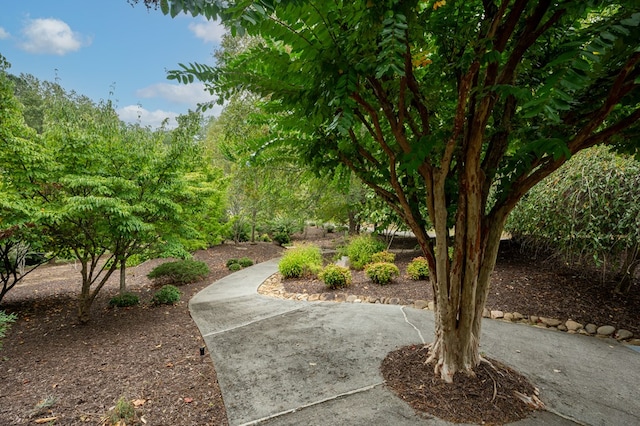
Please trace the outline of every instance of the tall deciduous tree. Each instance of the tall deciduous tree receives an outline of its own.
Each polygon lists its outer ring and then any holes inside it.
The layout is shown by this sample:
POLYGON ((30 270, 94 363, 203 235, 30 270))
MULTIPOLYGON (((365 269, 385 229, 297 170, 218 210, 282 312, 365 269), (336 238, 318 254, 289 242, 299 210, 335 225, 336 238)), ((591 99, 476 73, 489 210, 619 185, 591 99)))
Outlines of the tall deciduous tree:
POLYGON ((226 93, 247 89, 268 99, 271 110, 281 113, 282 130, 302 156, 323 167, 346 164, 401 216, 416 236, 430 266, 435 305, 435 338, 429 355, 442 379, 451 381, 455 372, 471 373, 481 360, 479 349, 482 314, 503 228, 509 213, 528 190, 561 166, 572 154, 597 144, 614 144, 636 150, 640 115, 640 5, 638 1, 463 0, 363 1, 272 1, 144 0, 173 15, 185 11, 223 20, 233 30, 261 36, 263 41, 217 69, 201 65, 185 65, 169 76, 186 82, 194 77, 209 83, 212 90, 226 93), (432 241, 427 234, 427 222, 432 224, 437 235, 432 241))

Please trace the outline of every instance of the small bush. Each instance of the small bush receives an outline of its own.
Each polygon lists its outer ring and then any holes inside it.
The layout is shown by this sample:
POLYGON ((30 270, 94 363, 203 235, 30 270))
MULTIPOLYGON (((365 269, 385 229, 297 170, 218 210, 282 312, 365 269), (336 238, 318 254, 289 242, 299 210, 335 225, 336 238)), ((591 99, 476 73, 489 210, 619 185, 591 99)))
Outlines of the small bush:
POLYGON ((352 276, 350 271, 348 268, 340 266, 333 264, 328 265, 320 272, 319 277, 325 284, 329 289, 334 289, 347 286, 351 284, 352 280, 352 276))
POLYGON ((277 243, 282 246, 290 243, 291 241, 291 235, 283 231, 279 231, 273 235, 273 241, 277 243))
POLYGON ((242 269, 242 266, 238 263, 232 263, 228 265, 228 269, 233 272, 234 272, 238 271, 242 269))
POLYGON ((109 300, 109 307, 127 307, 136 305, 139 303, 139 299, 137 295, 130 293, 118 294, 120 295, 115 296, 109 300))
POLYGON ((346 248, 346 255, 348 256, 351 267, 357 270, 362 270, 367 264, 372 262, 372 257, 374 253, 377 253, 385 250, 386 246, 382 241, 370 235, 362 235, 354 238, 350 241, 346 248))
POLYGON ((396 256, 395 254, 385 250, 380 252, 374 253, 371 257, 372 264, 373 263, 377 263, 381 262, 390 263, 394 263, 395 261, 396 256))
POLYGON ((110 424, 115 425, 127 424, 135 420, 136 416, 135 406, 132 402, 128 401, 124 397, 120 397, 116 403, 116 405, 111 409, 108 417, 108 421, 110 421, 110 424))
POLYGON ((429 270, 428 261, 423 257, 417 257, 410 262, 407 267, 407 273, 409 277, 413 280, 426 280, 429 274, 429 270))
POLYGON ((243 258, 238 259, 238 262, 243 268, 246 267, 252 266, 254 263, 251 259, 247 257, 243 257, 243 258))
POLYGON ((234 264, 238 264, 239 263, 238 259, 234 258, 230 259, 228 259, 226 263, 226 267, 229 268, 234 264))
POLYGON ((322 265, 322 255, 319 247, 314 245, 303 245, 288 249, 279 263, 279 272, 286 278, 299 278, 305 276, 314 275, 321 271, 322 265))
POLYGON ((163 285, 154 295, 152 299, 152 303, 156 305, 166 304, 168 305, 172 305, 176 303, 180 300, 181 294, 178 288, 172 285, 163 285))
POLYGON ((16 318, 17 318, 15 314, 7 314, 3 311, 0 311, 0 350, 2 347, 2 340, 5 336, 8 329, 11 323, 15 322, 16 318))
POLYGON ((391 282, 395 277, 399 276, 399 270, 397 266, 391 263, 383 262, 378 262, 376 263, 371 263, 366 266, 365 269, 366 274, 372 282, 382 285, 385 285, 391 282))
POLYGON ((153 269, 147 276, 148 278, 172 284, 181 285, 195 282, 204 278, 210 273, 209 269, 205 262, 190 260, 179 260, 181 261, 167 262, 162 264, 153 269))

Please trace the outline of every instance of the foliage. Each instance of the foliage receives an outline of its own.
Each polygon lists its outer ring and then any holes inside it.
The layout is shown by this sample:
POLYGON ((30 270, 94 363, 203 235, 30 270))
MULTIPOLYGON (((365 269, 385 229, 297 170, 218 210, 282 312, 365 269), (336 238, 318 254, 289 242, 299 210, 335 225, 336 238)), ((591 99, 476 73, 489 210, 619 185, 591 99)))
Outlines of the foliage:
POLYGON ((407 273, 409 277, 413 280, 426 280, 429 276, 429 268, 428 261, 423 257, 415 257, 407 266, 407 273))
POLYGON ((384 262, 389 263, 394 263, 396 258, 396 255, 386 250, 383 251, 375 253, 371 256, 371 259, 372 263, 384 262))
POLYGON ((318 276, 325 284, 328 288, 333 289, 349 286, 352 281, 352 277, 351 272, 348 268, 344 267, 334 264, 329 264, 320 272, 318 276))
POLYGON ((468 373, 482 360, 478 350, 484 306, 504 224, 512 208, 532 188, 578 152, 598 144, 609 144, 636 154, 640 143, 640 52, 636 51, 640 32, 640 0, 534 1, 530 0, 425 2, 421 1, 354 2, 270 0, 234 2, 212 2, 204 0, 144 0, 146 4, 160 3, 163 12, 175 16, 183 11, 223 21, 233 32, 249 34, 259 40, 242 51, 229 52, 216 67, 200 64, 181 64, 168 77, 183 82, 200 80, 222 100, 248 91, 263 98, 263 110, 270 113, 268 147, 300 158, 315 169, 330 173, 340 165, 348 167, 394 211, 415 235, 430 267, 436 308, 435 338, 428 358, 443 379, 450 382, 457 371, 468 373), (455 248, 450 260, 447 254, 449 246, 455 248))
POLYGON ((139 297, 132 293, 123 293, 112 297, 109 301, 109 307, 127 307, 134 306, 139 304, 139 297))
POLYGON ((345 253, 349 258, 349 263, 352 268, 358 270, 362 270, 366 265, 372 261, 372 256, 376 253, 380 252, 386 249, 386 247, 384 243, 376 237, 369 234, 363 234, 350 239, 345 249, 345 253))
POLYGON ((157 266, 147 274, 147 277, 154 280, 178 285, 182 285, 192 283, 203 279, 208 275, 210 271, 206 263, 201 261, 189 260, 181 260, 177 261, 166 262, 157 266))
POLYGON ((180 290, 176 287, 168 284, 163 286, 153 295, 152 299, 152 303, 156 305, 160 305, 164 304, 168 305, 172 305, 176 303, 180 300, 181 294, 180 290))
POLYGON ((250 258, 246 257, 241 257, 243 258, 237 259, 234 258, 227 260, 226 265, 230 270, 235 271, 239 270, 246 267, 252 266, 255 263, 250 258))
POLYGON ((4 311, 0 311, 0 350, 2 347, 2 341, 5 336, 8 329, 11 323, 15 322, 16 318, 17 318, 15 314, 8 314, 4 311))
POLYGON ((370 263, 365 266, 365 272, 368 278, 373 282, 377 284, 384 285, 389 284, 395 277, 399 276, 399 269, 395 264, 386 262, 378 262, 374 263, 370 263))
POLYGON ((322 269, 322 255, 319 247, 311 244, 306 244, 293 247, 286 251, 279 263, 279 272, 286 278, 298 278, 317 274, 322 269))
POLYGON ((640 206, 637 201, 640 197, 640 163, 627 156, 617 155, 605 147, 594 147, 573 157, 566 166, 531 191, 512 212, 506 229, 518 240, 539 249, 555 251, 567 264, 602 267, 603 272, 614 271, 620 280, 625 276, 632 277, 635 267, 640 261, 638 257, 638 245, 640 241, 640 206))

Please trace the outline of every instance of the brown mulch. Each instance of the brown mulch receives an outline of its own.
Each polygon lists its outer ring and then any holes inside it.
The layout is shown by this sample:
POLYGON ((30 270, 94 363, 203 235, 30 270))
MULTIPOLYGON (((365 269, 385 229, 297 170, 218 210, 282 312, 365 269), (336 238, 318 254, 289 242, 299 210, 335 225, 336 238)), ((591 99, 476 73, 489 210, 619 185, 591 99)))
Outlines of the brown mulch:
POLYGON ((447 421, 458 423, 487 424, 504 424, 517 421, 528 416, 539 403, 536 389, 523 376, 497 361, 488 358, 474 370, 475 378, 457 372, 451 384, 446 383, 434 374, 434 369, 432 365, 425 366, 425 360, 428 355, 428 349, 424 346, 410 345, 392 352, 382 361, 381 370, 386 383, 396 394, 418 412, 426 413, 447 421), (530 398, 534 402, 530 405, 516 395, 517 391, 524 398, 530 398))
MULTIPOLYGON (((269 243, 254 244, 226 244, 196 253, 196 258, 209 264, 211 273, 204 281, 180 287, 183 294, 181 302, 174 306, 152 307, 149 302, 155 289, 145 275, 162 260, 150 261, 128 271, 128 286, 142 300, 139 306, 121 309, 108 307, 108 300, 117 293, 117 277, 104 288, 94 304, 90 324, 80 325, 76 321, 75 301, 79 287, 79 270, 72 264, 43 266, 25 279, 24 283, 8 293, 0 308, 18 314, 19 318, 9 331, 0 355, 0 424, 14 425, 34 423, 37 419, 56 418, 55 424, 100 424, 121 396, 137 404, 137 420, 126 424, 227 425, 226 412, 210 356, 201 357, 199 352, 204 342, 188 311, 188 299, 214 281, 230 273, 225 265, 229 258, 248 257, 258 263, 280 255, 282 249, 269 243)), ((542 259, 536 259, 514 247, 504 245, 494 274, 488 307, 528 315, 539 315, 625 328, 640 336, 640 292, 636 281, 628 298, 611 296, 610 288, 601 284, 599 276, 583 277, 542 259)), ((407 280, 404 276, 406 265, 416 254, 413 241, 396 239, 393 248, 406 250, 396 259, 403 276, 390 285, 381 287, 355 277, 350 293, 407 300, 430 299, 430 289, 426 283, 407 280)), ((287 281, 285 285, 290 291, 327 292, 322 283, 311 281, 287 281)), ((307 235, 326 248, 335 247, 336 236, 330 234, 325 237, 307 235)))

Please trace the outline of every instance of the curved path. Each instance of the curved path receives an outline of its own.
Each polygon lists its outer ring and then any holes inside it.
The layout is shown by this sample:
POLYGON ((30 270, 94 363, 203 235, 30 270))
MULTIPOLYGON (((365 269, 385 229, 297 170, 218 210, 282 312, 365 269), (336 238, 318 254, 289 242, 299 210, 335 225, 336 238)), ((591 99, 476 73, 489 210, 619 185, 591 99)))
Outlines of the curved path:
MULTIPOLYGON (((277 270, 277 259, 238 271, 209 286, 192 298, 190 306, 191 313, 203 336, 215 365, 230 425, 442 425, 450 424, 437 419, 420 417, 406 404, 384 386, 379 366, 386 354, 398 347, 431 339, 433 332, 432 312, 391 305, 287 301, 259 295, 256 288, 277 270)), ((540 390, 542 399, 550 409, 513 425, 637 425, 640 411, 640 355, 614 340, 574 335, 503 322, 487 320, 483 323, 482 352, 511 366, 527 376, 540 390)))

